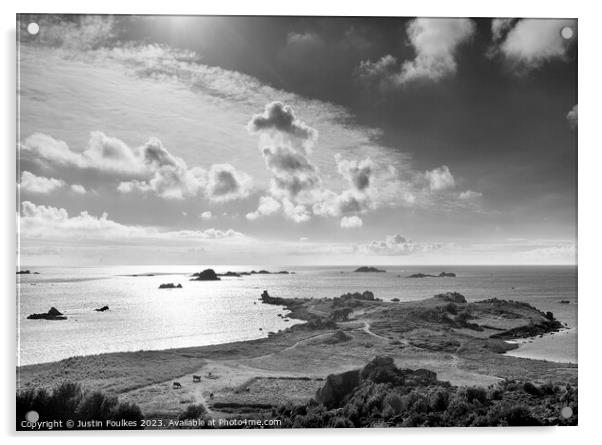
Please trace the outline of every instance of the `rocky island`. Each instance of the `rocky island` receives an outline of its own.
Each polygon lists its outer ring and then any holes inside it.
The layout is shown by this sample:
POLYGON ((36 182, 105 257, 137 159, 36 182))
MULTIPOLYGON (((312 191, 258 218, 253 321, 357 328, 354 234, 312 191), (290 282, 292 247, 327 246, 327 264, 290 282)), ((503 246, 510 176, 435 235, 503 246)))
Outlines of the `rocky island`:
POLYGON ((182 286, 179 282, 176 286, 174 283, 162 283, 164 284, 160 284, 158 288, 161 289, 169 289, 182 288, 182 286))
POLYGON ((413 274, 407 277, 410 278, 426 278, 431 277, 435 278, 450 277, 456 277, 456 273, 446 272, 441 272, 441 273, 437 275, 420 273, 413 274))
POLYGON ((385 270, 376 268, 376 267, 367 266, 363 266, 354 270, 354 272, 363 273, 367 272, 374 273, 379 273, 386 272, 385 270))
POLYGON ((201 272, 195 273, 192 276, 191 281, 215 281, 220 280, 219 276, 217 276, 217 275, 213 269, 206 269, 201 272))
POLYGON ((28 316, 27 319, 35 320, 39 319, 55 321, 56 320, 65 320, 68 318, 59 311, 54 307, 51 307, 47 313, 35 313, 28 316))

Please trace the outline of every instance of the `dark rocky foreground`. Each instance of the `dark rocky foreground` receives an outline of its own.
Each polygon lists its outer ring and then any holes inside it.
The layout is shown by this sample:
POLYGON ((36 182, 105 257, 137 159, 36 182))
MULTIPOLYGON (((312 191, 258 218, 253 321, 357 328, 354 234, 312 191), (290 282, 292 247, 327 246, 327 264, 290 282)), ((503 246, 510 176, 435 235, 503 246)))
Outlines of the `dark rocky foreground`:
POLYGON ((328 376, 324 385, 308 403, 283 405, 274 411, 274 416, 282 420, 284 427, 300 428, 341 427, 437 427, 464 426, 521 426, 578 425, 578 400, 576 387, 563 383, 547 383, 539 385, 526 381, 506 380, 488 387, 458 387, 437 379, 437 374, 427 369, 399 369, 391 357, 376 357, 362 368, 328 376))

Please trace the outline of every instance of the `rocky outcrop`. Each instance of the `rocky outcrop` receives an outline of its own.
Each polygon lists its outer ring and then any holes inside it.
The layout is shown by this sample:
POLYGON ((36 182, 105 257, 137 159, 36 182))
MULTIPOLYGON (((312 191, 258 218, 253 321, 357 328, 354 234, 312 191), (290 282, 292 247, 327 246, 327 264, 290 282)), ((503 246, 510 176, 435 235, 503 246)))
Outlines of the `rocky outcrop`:
POLYGON ((326 406, 327 409, 331 409, 340 406, 344 400, 360 383, 360 370, 353 370, 338 374, 330 374, 327 378, 324 386, 317 391, 316 396, 316 400, 326 406))
POLYGON ((32 314, 27 317, 27 319, 31 319, 33 320, 37 319, 50 320, 54 321, 55 320, 65 320, 68 318, 65 316, 59 311, 54 307, 51 307, 49 311, 46 313, 38 313, 32 314))
POLYGON ((106 305, 99 308, 94 309, 94 311, 101 312, 107 311, 109 310, 109 306, 106 305))
POLYGON ((457 292, 448 292, 446 293, 438 294, 433 297, 437 299, 444 301, 453 303, 462 304, 467 303, 466 298, 461 294, 457 292))
POLYGON ((252 270, 249 272, 237 272, 229 271, 225 273, 221 274, 217 274, 218 277, 238 277, 245 276, 254 275, 261 274, 259 275, 274 274, 293 274, 295 273, 284 270, 276 272, 272 272, 263 269, 258 271, 252 270))
POLYGON ((222 277, 241 277, 244 273, 235 272, 231 271, 227 271, 226 273, 221 274, 217 274, 217 276, 222 277))
POLYGON ((276 297, 271 297, 268 292, 267 290, 264 290, 261 295, 260 299, 263 303, 267 304, 278 305, 285 305, 288 303, 287 299, 276 297))
POLYGON ((182 288, 182 286, 179 282, 176 286, 174 283, 164 283, 159 286, 159 289, 169 289, 182 288))
POLYGON ((456 277, 456 273, 446 272, 442 272, 437 275, 420 273, 413 274, 407 277, 410 278, 428 278, 433 277, 431 278, 451 277, 456 277))
POLYGON ((358 268, 353 272, 358 272, 362 273, 369 272, 379 272, 381 273, 386 272, 385 270, 376 268, 376 267, 367 266, 363 266, 358 268))
POLYGON ((362 370, 353 370, 338 374, 332 374, 327 377, 325 385, 316 392, 316 400, 324 405, 327 409, 331 409, 341 407, 354 391, 358 387, 365 382, 384 383, 391 384, 395 386, 403 385, 412 386, 429 386, 437 383, 437 377, 436 373, 425 369, 420 369, 414 370, 397 368, 392 357, 384 356, 379 356, 370 361, 362 370))
POLYGON ((192 277, 191 281, 213 281, 220 280, 220 279, 217 275, 213 269, 207 269, 200 272, 192 274, 193 278, 192 277))

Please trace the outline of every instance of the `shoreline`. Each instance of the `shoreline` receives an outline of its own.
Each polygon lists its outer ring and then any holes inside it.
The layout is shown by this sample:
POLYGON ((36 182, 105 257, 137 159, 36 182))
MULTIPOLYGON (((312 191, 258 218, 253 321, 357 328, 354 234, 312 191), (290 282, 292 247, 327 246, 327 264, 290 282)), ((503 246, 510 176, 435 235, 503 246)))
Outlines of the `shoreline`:
POLYGON ((492 299, 468 303, 460 294, 450 293, 419 301, 397 303, 375 299, 369 291, 334 298, 310 299, 292 299, 264 296, 258 304, 275 304, 290 312, 289 316, 305 322, 258 339, 212 345, 151 351, 120 352, 74 357, 58 361, 17 367, 17 390, 36 388, 51 388, 64 381, 78 381, 88 390, 101 390, 138 405, 147 416, 174 416, 181 411, 183 403, 202 403, 211 412, 226 416, 244 413, 255 405, 278 406, 288 401, 309 401, 328 375, 362 367, 377 355, 390 356, 400 367, 416 369, 423 368, 435 372, 440 380, 459 386, 486 386, 515 378, 532 380, 577 383, 577 365, 513 357, 502 353, 514 348, 503 340, 491 337, 504 332, 535 325, 539 329, 556 330, 560 324, 528 304, 492 299), (192 383, 193 375, 203 375, 202 383, 192 383), (173 381, 182 382, 182 388, 172 389, 173 381))

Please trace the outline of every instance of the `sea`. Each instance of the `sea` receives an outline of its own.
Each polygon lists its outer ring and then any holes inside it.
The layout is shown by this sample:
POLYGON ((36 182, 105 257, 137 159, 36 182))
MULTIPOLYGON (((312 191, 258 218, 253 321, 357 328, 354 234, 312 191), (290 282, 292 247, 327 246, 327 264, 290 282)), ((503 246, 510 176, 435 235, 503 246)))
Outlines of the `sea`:
POLYGON ((441 292, 456 291, 473 301, 494 297, 527 302, 544 311, 550 311, 567 326, 561 332, 540 337, 518 340, 519 348, 508 353, 515 356, 562 362, 577 363, 577 266, 380 266, 386 273, 356 273, 353 266, 308 267, 255 265, 221 266, 199 265, 81 267, 23 266, 22 270, 29 269, 33 273, 17 275, 17 366, 50 362, 72 357, 114 352, 164 349, 218 344, 264 337, 302 321, 285 318, 287 311, 281 307, 261 304, 258 300, 263 290, 276 297, 331 298, 349 292, 370 290, 379 298, 385 300, 396 298, 405 301, 424 299, 441 292), (295 273, 225 277, 218 281, 190 281, 191 274, 212 267, 217 273, 236 272, 265 269, 274 272, 285 270, 295 273), (46 312, 53 306, 68 317, 65 321, 27 320, 29 314, 46 312), (443 271, 456 273, 456 278, 407 278, 414 273, 437 274, 443 271), (181 289, 158 289, 161 283, 183 284, 181 289), (109 311, 98 312, 93 309, 109 305, 109 311))

